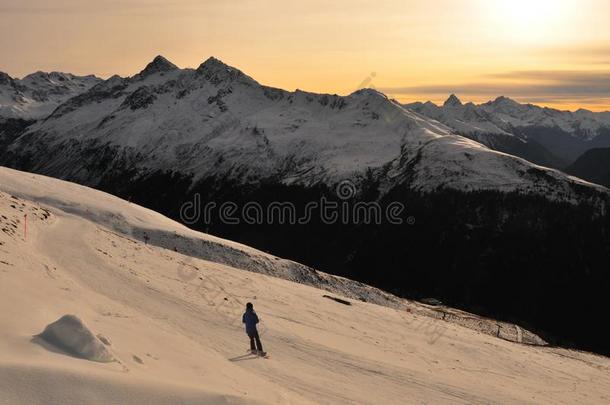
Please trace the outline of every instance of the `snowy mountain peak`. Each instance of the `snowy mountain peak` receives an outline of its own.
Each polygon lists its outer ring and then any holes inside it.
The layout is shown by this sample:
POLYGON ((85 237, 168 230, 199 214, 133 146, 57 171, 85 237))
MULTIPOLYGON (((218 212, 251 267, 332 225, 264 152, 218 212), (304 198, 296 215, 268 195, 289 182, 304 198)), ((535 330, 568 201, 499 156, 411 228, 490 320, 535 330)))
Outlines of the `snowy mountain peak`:
POLYGON ((379 91, 372 88, 365 88, 354 91, 350 96, 361 96, 376 97, 380 97, 384 99, 388 99, 388 97, 383 93, 379 92, 379 91))
POLYGON ((203 62, 196 70, 201 73, 206 72, 232 71, 240 71, 226 64, 220 60, 212 56, 203 62))
POLYGON ((214 56, 210 56, 198 67, 201 68, 207 68, 216 67, 233 68, 222 61, 214 56))
POLYGON ((59 72, 53 71, 55 72, 48 72, 39 71, 27 75, 21 80, 24 82, 34 82, 38 81, 45 82, 49 82, 53 80, 59 80, 61 81, 69 79, 73 77, 73 75, 66 73, 59 72))
POLYGON ((158 55, 138 74, 142 77, 145 77, 155 73, 166 72, 177 69, 179 68, 164 57, 160 55, 158 55))
POLYGON ((498 106, 504 105, 507 106, 511 106, 520 105, 516 101, 510 98, 503 96, 499 96, 490 104, 498 106))
POLYGON ((447 99, 443 105, 446 107, 453 107, 462 106, 462 102, 461 101, 455 94, 451 94, 448 99, 447 99))
POLYGON ((210 57, 197 68, 196 72, 207 80, 216 85, 222 82, 230 82, 240 79, 243 79, 253 85, 256 81, 242 72, 240 70, 226 64, 220 60, 214 57, 210 57))
POLYGON ((39 80, 39 79, 43 80, 47 80, 49 77, 49 73, 41 71, 37 71, 29 74, 25 76, 20 80, 28 81, 26 80, 39 80))
POLYGON ((93 81, 98 82, 102 80, 94 75, 89 75, 79 76, 69 73, 54 71, 50 72, 39 71, 27 75, 20 80, 19 80, 23 85, 46 84, 60 84, 72 81, 93 81))
POLYGON ((0 71, 0 85, 11 85, 14 81, 12 77, 6 73, 0 71))

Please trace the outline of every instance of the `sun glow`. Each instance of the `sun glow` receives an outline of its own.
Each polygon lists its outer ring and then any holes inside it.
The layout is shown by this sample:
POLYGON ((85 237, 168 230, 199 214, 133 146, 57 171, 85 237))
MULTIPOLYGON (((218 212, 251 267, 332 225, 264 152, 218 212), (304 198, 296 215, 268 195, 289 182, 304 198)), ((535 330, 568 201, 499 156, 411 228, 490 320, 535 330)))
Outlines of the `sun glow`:
POLYGON ((570 6, 573 0, 485 0, 486 14, 491 16, 492 29, 507 38, 518 41, 539 42, 547 42, 551 40, 567 28, 567 22, 570 6))

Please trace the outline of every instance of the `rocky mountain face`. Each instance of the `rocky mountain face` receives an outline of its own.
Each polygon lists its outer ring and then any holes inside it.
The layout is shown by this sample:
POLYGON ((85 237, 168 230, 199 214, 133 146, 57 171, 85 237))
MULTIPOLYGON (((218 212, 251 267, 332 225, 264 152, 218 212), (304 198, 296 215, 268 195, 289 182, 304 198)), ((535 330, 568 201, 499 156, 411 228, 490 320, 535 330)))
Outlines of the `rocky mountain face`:
MULTIPOLYGON (((188 224, 192 227, 244 243, 333 273, 369 283, 406 297, 436 297, 451 304, 502 319, 524 322, 548 339, 597 349, 605 347, 605 336, 593 341, 590 320, 607 306, 597 293, 610 286, 606 268, 610 254, 610 226, 607 214, 609 193, 607 189, 493 149, 494 142, 530 152, 533 139, 513 116, 522 108, 506 98, 484 106, 464 105, 454 96, 442 108, 427 104, 405 107, 374 90, 361 90, 347 96, 281 90, 262 85, 244 73, 216 59, 208 59, 195 69, 181 69, 159 56, 136 75, 126 78, 114 76, 65 101, 44 118, 19 129, 15 127, 0 145, 0 164, 77 182, 107 191, 178 219, 186 203, 233 204, 238 221, 228 221, 217 210, 188 224), (295 211, 290 218, 308 218, 304 221, 251 220, 243 208, 254 202, 263 209, 284 202, 295 211), (312 202, 327 201, 342 211, 330 222, 322 206, 311 207, 312 202), (389 221, 385 213, 400 203, 399 221, 389 221), (484 128, 474 140, 461 136, 471 127, 484 128), (522 128, 521 134, 510 132, 510 128, 522 128), (490 147, 478 142, 485 136, 490 147), (430 111, 445 115, 435 117, 430 111)), ((585 143, 600 136, 583 133, 566 135, 585 143)), ((542 145, 536 156, 556 156, 542 145)), ((554 113, 542 123, 561 123, 554 113)))
POLYGON ((456 95, 451 95, 442 107, 430 102, 406 104, 405 107, 446 124, 456 133, 482 143, 493 149, 518 156, 540 165, 563 169, 575 161, 578 157, 589 149, 610 146, 610 112, 596 113, 585 110, 572 112, 540 107, 530 104, 520 104, 506 97, 499 97, 493 101, 478 105, 471 103, 463 104, 456 95))

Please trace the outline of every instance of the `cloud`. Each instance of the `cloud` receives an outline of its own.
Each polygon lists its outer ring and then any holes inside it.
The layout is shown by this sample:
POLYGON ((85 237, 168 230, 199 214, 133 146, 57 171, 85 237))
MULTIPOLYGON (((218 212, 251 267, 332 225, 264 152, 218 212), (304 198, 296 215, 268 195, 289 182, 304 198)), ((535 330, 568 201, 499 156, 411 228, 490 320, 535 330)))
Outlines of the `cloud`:
POLYGON ((606 104, 610 96, 610 71, 581 71, 527 70, 490 74, 482 77, 481 81, 458 84, 443 84, 396 87, 388 87, 379 89, 387 94, 406 95, 444 95, 455 93, 459 95, 495 98, 500 95, 523 99, 532 102, 553 103, 581 102, 585 104, 606 104))
POLYGON ((202 8, 204 4, 197 0, 104 0, 96 2, 85 2, 81 0, 56 0, 52 2, 45 0, 2 0, 2 4, 0 4, 0 13, 6 14, 43 15, 65 15, 78 14, 93 15, 107 14, 114 15, 118 14, 143 15, 169 13, 181 11, 191 11, 202 8))
POLYGON ((549 47, 542 49, 537 49, 535 52, 536 55, 557 60, 560 60, 574 64, 597 65, 610 64, 610 47, 606 44, 582 44, 580 45, 576 45, 557 47, 549 47))
POLYGON ((606 87, 610 82, 610 71, 570 70, 571 71, 541 70, 524 70, 493 74, 488 75, 488 77, 498 79, 514 81, 527 81, 550 85, 555 84, 560 87, 564 86, 577 88, 580 87, 587 89, 593 86, 606 87))

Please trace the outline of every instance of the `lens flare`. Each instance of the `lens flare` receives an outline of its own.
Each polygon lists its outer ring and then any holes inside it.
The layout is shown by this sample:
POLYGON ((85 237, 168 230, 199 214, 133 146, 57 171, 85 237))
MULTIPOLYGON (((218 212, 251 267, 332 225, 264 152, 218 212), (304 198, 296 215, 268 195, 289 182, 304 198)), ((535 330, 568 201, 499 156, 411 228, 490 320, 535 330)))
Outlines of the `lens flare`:
POLYGON ((483 4, 490 21, 492 29, 506 37, 514 40, 541 41, 552 40, 562 29, 562 25, 566 22, 572 1, 568 0, 487 0, 483 4))

